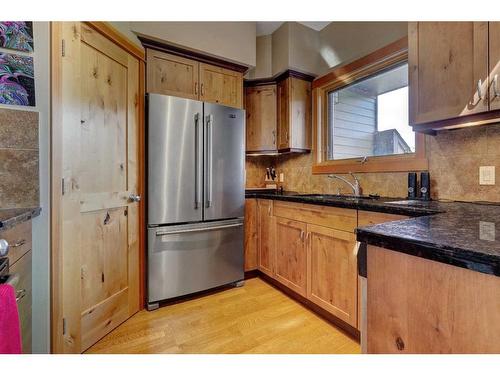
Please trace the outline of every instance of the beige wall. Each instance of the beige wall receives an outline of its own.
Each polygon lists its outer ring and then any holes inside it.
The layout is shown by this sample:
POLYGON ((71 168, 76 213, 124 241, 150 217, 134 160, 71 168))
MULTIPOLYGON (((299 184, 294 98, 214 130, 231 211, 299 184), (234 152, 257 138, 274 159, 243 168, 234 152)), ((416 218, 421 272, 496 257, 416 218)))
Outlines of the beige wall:
POLYGON ((319 53, 320 47, 320 33, 297 22, 289 22, 290 43, 288 68, 315 75, 320 74, 321 68, 320 63, 321 61, 319 53))
POLYGON ((131 31, 173 43, 181 46, 248 66, 255 66, 256 62, 256 26, 255 22, 129 22, 131 31))
POLYGON ((272 35, 266 35, 257 37, 256 42, 256 67, 250 70, 245 77, 247 79, 254 79, 272 77, 272 35))
POLYGON ((290 36, 290 23, 286 22, 277 29, 272 35, 272 55, 271 53, 272 61, 271 63, 272 67, 272 75, 282 72, 288 69, 289 63, 290 36))
POLYGON ((323 74, 329 69, 347 63, 364 56, 386 45, 403 37, 407 36, 407 22, 332 22, 319 32, 320 40, 320 60, 318 64, 318 73, 323 74))

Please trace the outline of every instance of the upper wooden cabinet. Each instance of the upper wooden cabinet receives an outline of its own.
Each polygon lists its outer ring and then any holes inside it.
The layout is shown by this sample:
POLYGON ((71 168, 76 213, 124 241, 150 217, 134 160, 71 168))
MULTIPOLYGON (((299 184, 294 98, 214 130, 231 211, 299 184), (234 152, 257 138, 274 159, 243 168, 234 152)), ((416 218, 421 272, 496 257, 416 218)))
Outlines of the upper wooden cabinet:
POLYGON ((256 82, 248 81, 245 91, 245 107, 247 114, 247 153, 268 152, 272 153, 283 152, 308 152, 311 148, 312 133, 311 122, 311 84, 312 76, 296 77, 292 71, 288 71, 276 78, 256 82))
POLYGON ((500 114, 490 112, 500 108, 500 96, 495 98, 495 76, 499 73, 500 53, 500 26, 493 22, 409 22, 408 44, 410 123, 416 130, 437 129, 468 123, 483 123, 498 119, 500 114))
POLYGON ((199 63, 196 61, 169 54, 151 49, 147 49, 147 92, 154 93, 177 96, 198 100, 199 98, 199 63))
POLYGON ((181 97, 215 103, 238 108, 243 108, 243 74, 240 72, 197 61, 193 59, 181 57, 176 55, 148 48, 147 51, 147 92, 181 97))
POLYGON ((242 74, 231 70, 202 63, 200 65, 200 100, 216 103, 238 108, 243 108, 243 83, 242 74))
POLYGON ((285 150, 289 151, 300 150, 310 150, 312 137, 311 130, 311 83, 294 77, 290 77, 278 84, 278 146, 279 150, 285 150))
POLYGON ((246 128, 246 150, 253 152, 277 151, 277 114, 276 85, 265 85, 267 86, 247 87, 245 89, 246 128))

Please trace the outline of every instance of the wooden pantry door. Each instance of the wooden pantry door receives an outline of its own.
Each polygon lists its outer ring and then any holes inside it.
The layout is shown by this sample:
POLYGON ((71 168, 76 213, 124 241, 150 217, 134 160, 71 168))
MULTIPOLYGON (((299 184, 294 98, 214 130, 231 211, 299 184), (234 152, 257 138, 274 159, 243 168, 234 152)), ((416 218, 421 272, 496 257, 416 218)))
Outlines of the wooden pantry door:
POLYGON ((60 23, 62 37, 61 82, 61 122, 62 126, 61 153, 62 188, 60 246, 61 260, 61 284, 62 346, 58 351, 69 353, 81 353, 140 309, 139 284, 139 204, 131 199, 129 195, 138 193, 139 169, 139 127, 142 101, 140 96, 139 79, 139 60, 85 23, 60 23))

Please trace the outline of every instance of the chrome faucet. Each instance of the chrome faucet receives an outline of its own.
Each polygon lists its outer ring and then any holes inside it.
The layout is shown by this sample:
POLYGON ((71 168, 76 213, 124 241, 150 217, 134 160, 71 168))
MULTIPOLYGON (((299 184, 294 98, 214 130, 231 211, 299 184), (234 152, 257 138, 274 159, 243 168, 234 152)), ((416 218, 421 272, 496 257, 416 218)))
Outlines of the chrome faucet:
POLYGON ((340 176, 332 174, 333 175, 328 175, 328 178, 337 179, 341 180, 347 184, 351 187, 353 191, 353 195, 357 197, 361 196, 360 191, 360 184, 358 178, 351 172, 348 173, 353 177, 354 181, 354 183, 349 182, 348 180, 340 176))

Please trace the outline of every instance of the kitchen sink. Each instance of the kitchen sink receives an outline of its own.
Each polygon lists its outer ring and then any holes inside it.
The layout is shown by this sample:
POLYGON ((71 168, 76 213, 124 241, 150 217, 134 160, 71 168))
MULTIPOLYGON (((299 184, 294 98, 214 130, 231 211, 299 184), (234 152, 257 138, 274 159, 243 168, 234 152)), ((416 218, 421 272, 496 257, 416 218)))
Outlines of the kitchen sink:
POLYGON ((302 194, 298 196, 307 198, 309 197, 315 199, 336 200, 352 201, 363 200, 374 200, 378 198, 377 196, 359 196, 347 195, 325 194, 302 194))

